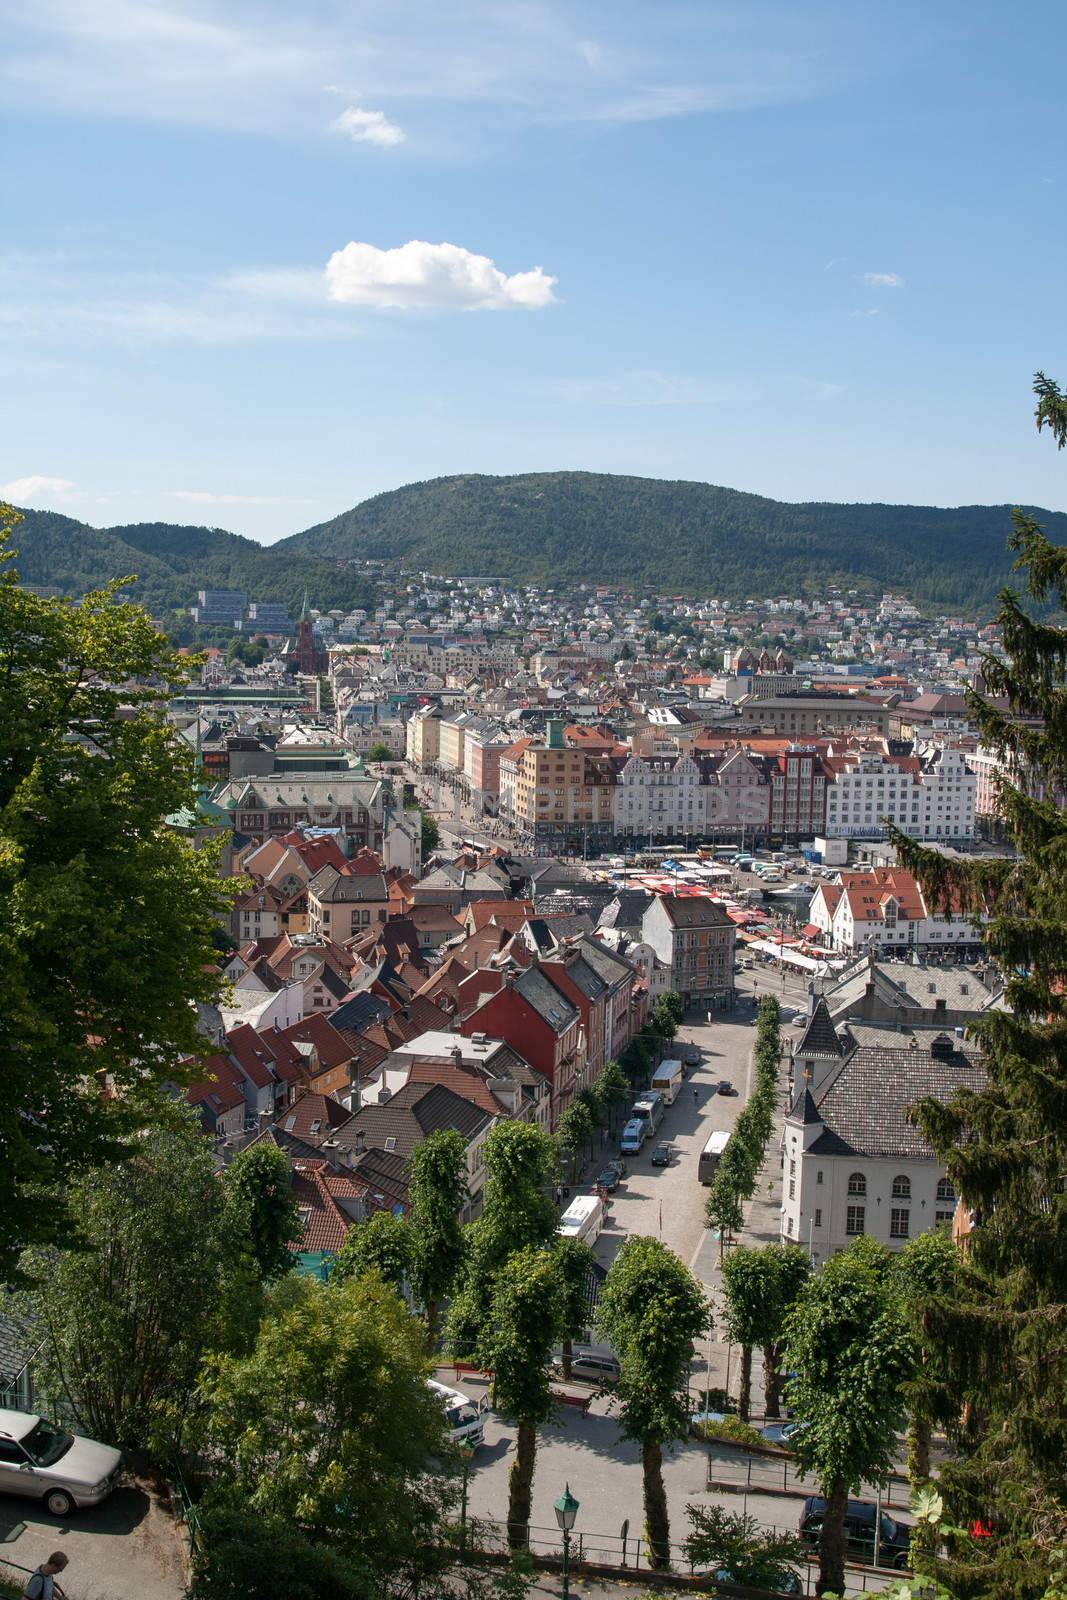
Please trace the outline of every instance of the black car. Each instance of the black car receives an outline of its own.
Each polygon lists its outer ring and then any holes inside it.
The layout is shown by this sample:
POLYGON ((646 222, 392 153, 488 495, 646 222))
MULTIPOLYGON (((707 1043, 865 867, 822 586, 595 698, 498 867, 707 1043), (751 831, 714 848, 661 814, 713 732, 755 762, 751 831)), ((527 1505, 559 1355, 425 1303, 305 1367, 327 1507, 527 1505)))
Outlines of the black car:
MULTIPOLYGON (((874 1533, 877 1508, 874 1502, 849 1499, 845 1519, 846 1553, 849 1559, 872 1564, 874 1554, 874 1533)), ((878 1564, 899 1569, 908 1568, 910 1556, 910 1527, 895 1520, 883 1512, 881 1516, 881 1532, 878 1564)), ((814 1547, 819 1544, 826 1508, 825 1498, 812 1496, 805 1500, 799 1523, 799 1536, 814 1547)))
POLYGON ((734 1096, 738 1092, 732 1083, 728 1080, 720 1080, 717 1085, 717 1093, 726 1096, 734 1096))
POLYGON ((659 1167, 670 1167, 672 1159, 672 1147, 668 1144, 661 1144, 656 1146, 651 1155, 651 1165, 659 1167))
POLYGON ((613 1166, 609 1166, 599 1173, 595 1182, 595 1187, 609 1193, 613 1193, 621 1181, 619 1174, 613 1166))
POLYGON ((614 1171, 620 1179, 627 1176, 628 1169, 625 1160, 618 1158, 611 1158, 606 1164, 605 1170, 610 1169, 614 1171))

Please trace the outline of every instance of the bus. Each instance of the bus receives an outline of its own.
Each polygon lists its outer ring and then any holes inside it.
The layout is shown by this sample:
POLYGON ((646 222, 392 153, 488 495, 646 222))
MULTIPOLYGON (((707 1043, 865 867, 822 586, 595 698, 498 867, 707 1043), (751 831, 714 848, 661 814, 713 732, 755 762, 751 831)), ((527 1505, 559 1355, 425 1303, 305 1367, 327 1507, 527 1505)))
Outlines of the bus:
POLYGON ((711 1134, 699 1156, 698 1177, 700 1184, 709 1185, 713 1182, 721 1158, 729 1139, 729 1133, 725 1131, 718 1131, 711 1134))
POLYGON ((655 1133, 662 1119, 664 1107, 663 1098, 657 1090, 649 1090, 637 1099, 631 1109, 631 1119, 644 1121, 650 1135, 655 1133))
POLYGON ((483 1443, 484 1435, 482 1414, 478 1407, 463 1393, 432 1380, 426 1379, 427 1386, 442 1405, 451 1441, 475 1449, 483 1443))
POLYGON ((576 1238, 591 1247, 596 1241, 602 1229, 606 1206, 598 1195, 580 1195, 573 1200, 561 1216, 557 1231, 563 1238, 576 1238))
POLYGON ((684 1073, 683 1062, 679 1059, 662 1061, 652 1074, 651 1087, 662 1095, 667 1105, 672 1104, 682 1084, 684 1073))

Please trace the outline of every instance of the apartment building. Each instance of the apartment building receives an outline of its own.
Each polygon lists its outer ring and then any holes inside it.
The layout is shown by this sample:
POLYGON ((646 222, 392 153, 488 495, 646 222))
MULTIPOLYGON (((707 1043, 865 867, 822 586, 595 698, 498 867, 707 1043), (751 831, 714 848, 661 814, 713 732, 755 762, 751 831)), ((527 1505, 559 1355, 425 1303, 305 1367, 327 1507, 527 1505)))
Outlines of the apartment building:
POLYGON ((887 823, 920 840, 958 841, 974 838, 978 778, 959 749, 932 746, 917 756, 900 757, 876 752, 850 751, 825 760, 832 776, 826 791, 826 837, 877 838, 884 836, 887 823))
POLYGON ((672 987, 687 1005, 694 1003, 724 1006, 732 1001, 735 928, 722 903, 701 897, 664 894, 657 895, 645 912, 642 921, 642 939, 654 949, 658 959, 670 969, 672 987))
POLYGON ((700 767, 689 755, 631 755, 619 769, 613 797, 613 825, 617 836, 702 836, 706 825, 705 788, 700 767))
POLYGON ((855 953, 872 949, 907 951, 913 949, 956 951, 978 946, 982 937, 972 918, 956 909, 942 909, 932 895, 927 897, 911 872, 899 867, 841 872, 833 883, 818 886, 809 905, 808 919, 826 936, 835 949, 855 953))
POLYGON ((747 723, 770 728, 791 738, 863 728, 885 735, 888 730, 890 713, 882 702, 856 695, 811 693, 747 698, 740 702, 741 711, 747 723))
POLYGON ((424 769, 438 761, 440 748, 440 729, 443 713, 438 705, 427 705, 416 711, 408 720, 405 731, 405 750, 408 761, 417 768, 424 769))
POLYGON ((810 838, 822 831, 826 813, 827 770, 819 754, 815 750, 791 747, 779 755, 763 757, 763 765, 770 791, 768 817, 769 833, 776 839, 793 839, 810 838))
POLYGON ((527 743, 517 758, 514 782, 514 818, 536 842, 560 849, 579 848, 610 839, 613 832, 615 775, 610 758, 593 756, 564 743, 562 721, 550 720, 544 741, 527 743))

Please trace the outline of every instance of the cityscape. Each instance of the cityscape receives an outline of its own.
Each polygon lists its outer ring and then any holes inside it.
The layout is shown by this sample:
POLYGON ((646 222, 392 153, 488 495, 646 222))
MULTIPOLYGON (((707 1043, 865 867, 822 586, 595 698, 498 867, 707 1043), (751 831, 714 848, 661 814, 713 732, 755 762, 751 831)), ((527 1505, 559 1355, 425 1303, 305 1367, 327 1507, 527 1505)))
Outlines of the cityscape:
POLYGON ((10 206, 26 233, 4 272, 12 337, 0 509, 0 1149, 0 1600, 641 1600, 677 1595, 1063 1600, 1067 1569, 1067 383, 1041 268, 971 228, 988 200, 1012 235, 1061 260, 1064 223, 1021 96, 1054 88, 1063 21, 817 5, 805 22, 774 9, 515 6, 279 8, 94 3, 9 19, 10 206))

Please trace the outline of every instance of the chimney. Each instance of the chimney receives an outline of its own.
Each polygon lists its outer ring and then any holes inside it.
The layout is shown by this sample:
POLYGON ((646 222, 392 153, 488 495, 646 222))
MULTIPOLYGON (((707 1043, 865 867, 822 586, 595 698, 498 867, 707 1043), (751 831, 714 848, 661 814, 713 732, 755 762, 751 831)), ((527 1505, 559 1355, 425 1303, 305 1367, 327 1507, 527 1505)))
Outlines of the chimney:
POLYGON ((365 1141, 366 1137, 364 1129, 360 1128, 355 1130, 355 1149, 357 1153, 361 1153, 366 1149, 365 1141))
POLYGON ((260 1110, 258 1117, 259 1129, 261 1133, 272 1124, 274 1114, 272 1110, 260 1110))
POLYGON ((452 1049, 450 1053, 453 1061, 457 1067, 462 1065, 463 1059, 463 1053, 461 1047, 457 1044, 452 1049))

